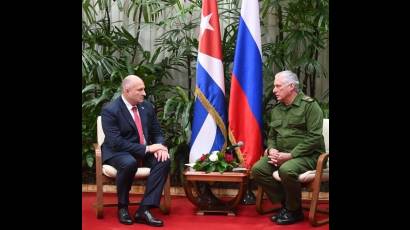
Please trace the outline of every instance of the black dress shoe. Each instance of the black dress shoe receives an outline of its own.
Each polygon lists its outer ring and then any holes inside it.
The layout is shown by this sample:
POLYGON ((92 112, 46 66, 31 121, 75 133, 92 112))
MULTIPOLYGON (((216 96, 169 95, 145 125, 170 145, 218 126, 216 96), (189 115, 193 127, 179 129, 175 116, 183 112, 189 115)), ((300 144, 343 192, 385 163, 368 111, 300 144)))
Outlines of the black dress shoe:
POLYGON ((282 215, 277 217, 276 223, 279 225, 283 225, 292 224, 296 222, 300 221, 304 219, 304 217, 302 209, 299 209, 295 211, 290 211, 286 209, 286 210, 282 215))
POLYGON ((272 218, 270 218, 272 222, 277 222, 275 221, 285 213, 287 212, 286 208, 285 207, 281 207, 283 208, 280 208, 279 212, 272 216, 270 217, 272 218))
POLYGON ((155 218, 150 212, 149 210, 145 210, 141 216, 138 211, 135 215, 135 222, 139 223, 143 223, 148 225, 158 227, 163 226, 163 221, 155 218))
POLYGON ((128 210, 127 208, 122 208, 118 209, 118 218, 120 223, 129 225, 133 224, 133 222, 129 215, 128 210))

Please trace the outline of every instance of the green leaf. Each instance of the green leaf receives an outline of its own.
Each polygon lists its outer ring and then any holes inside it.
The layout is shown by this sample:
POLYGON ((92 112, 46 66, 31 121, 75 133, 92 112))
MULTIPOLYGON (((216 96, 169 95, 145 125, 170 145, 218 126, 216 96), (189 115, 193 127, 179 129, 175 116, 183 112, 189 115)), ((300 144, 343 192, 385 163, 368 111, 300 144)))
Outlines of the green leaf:
POLYGON ((155 51, 153 56, 152 57, 150 61, 150 63, 155 63, 156 59, 157 59, 159 54, 160 54, 161 50, 161 47, 158 47, 155 51))
POLYGON ((221 173, 223 173, 225 171, 225 167, 222 166, 218 164, 216 167, 217 171, 221 173))
POLYGON ((212 172, 216 171, 214 170, 216 169, 214 164, 213 164, 209 166, 206 171, 207 173, 212 172))
POLYGON ((89 91, 94 90, 97 86, 97 84, 90 84, 86 86, 82 91, 83 94, 89 91))
POLYGON ((175 153, 177 149, 176 147, 172 147, 174 148, 170 148, 169 151, 170 158, 171 162, 171 167, 170 172, 171 174, 175 174, 176 168, 175 153))
POLYGON ((91 168, 93 166, 94 162, 94 155, 90 154, 88 154, 86 155, 86 159, 87 165, 91 168))
POLYGON ((188 103, 189 101, 188 96, 185 90, 178 86, 175 87, 175 88, 178 95, 182 98, 184 103, 188 103))

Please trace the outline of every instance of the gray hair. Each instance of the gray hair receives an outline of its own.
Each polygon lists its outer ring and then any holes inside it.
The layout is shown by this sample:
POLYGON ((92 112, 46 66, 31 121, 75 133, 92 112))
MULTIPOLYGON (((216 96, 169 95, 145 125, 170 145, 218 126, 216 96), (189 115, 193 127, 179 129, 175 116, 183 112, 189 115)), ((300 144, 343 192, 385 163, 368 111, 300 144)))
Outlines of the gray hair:
POLYGON ((287 70, 279 72, 275 75, 275 79, 280 76, 282 76, 283 79, 286 84, 292 84, 292 82, 295 86, 295 89, 297 93, 298 91, 299 85, 299 81, 297 75, 291 71, 287 70))

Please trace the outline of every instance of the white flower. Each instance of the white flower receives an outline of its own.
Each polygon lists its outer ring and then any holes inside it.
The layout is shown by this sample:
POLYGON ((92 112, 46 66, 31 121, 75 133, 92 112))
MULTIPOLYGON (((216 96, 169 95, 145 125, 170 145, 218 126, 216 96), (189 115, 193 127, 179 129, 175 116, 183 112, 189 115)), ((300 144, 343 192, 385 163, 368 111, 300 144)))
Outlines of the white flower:
POLYGON ((216 150, 217 151, 212 151, 211 154, 218 154, 220 152, 216 150))
POLYGON ((212 152, 212 153, 209 157, 209 160, 213 162, 217 161, 218 160, 218 156, 217 153, 214 153, 216 151, 212 152))

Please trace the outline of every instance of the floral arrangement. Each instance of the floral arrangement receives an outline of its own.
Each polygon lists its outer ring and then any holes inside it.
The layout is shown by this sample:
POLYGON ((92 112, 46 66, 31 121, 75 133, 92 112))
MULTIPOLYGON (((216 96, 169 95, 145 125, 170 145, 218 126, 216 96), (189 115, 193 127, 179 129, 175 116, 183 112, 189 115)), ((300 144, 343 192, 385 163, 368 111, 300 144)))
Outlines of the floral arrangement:
POLYGON ((219 151, 212 151, 214 152, 204 154, 196 161, 194 166, 192 167, 197 171, 204 171, 208 173, 210 172, 214 172, 218 171, 218 172, 222 173, 226 171, 232 171, 233 168, 238 167, 238 164, 231 153, 222 153, 219 151))

